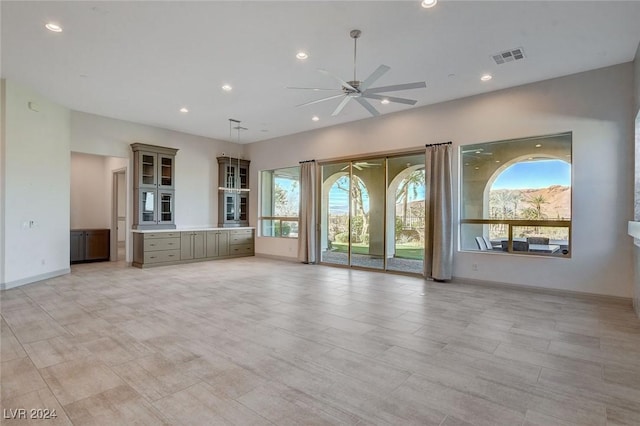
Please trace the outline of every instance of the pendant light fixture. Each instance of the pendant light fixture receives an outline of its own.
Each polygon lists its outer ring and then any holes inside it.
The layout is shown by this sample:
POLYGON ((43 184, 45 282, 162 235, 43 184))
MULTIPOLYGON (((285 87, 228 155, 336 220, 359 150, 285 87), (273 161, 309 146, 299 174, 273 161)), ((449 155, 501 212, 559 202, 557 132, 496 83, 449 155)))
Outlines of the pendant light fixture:
MULTIPOLYGON (((245 192, 249 192, 250 188, 241 188, 240 169, 241 156, 240 152, 237 156, 237 163, 235 171, 233 173, 233 159, 230 154, 229 154, 225 172, 225 178, 224 187, 220 187, 217 189, 236 193, 245 192)), ((229 139, 232 140, 233 136, 233 130, 237 130, 236 142, 240 144, 240 131, 249 129, 241 126, 241 121, 229 118, 229 129, 230 135, 229 139)))

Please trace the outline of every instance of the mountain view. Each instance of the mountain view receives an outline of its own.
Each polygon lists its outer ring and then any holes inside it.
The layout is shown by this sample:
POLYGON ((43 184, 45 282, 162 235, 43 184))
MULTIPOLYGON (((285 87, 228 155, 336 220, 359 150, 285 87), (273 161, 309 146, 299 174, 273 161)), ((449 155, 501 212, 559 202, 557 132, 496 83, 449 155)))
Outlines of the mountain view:
POLYGON ((490 191, 490 217, 493 219, 521 219, 544 220, 570 219, 571 215, 571 186, 553 185, 546 188, 528 189, 499 189, 490 191))

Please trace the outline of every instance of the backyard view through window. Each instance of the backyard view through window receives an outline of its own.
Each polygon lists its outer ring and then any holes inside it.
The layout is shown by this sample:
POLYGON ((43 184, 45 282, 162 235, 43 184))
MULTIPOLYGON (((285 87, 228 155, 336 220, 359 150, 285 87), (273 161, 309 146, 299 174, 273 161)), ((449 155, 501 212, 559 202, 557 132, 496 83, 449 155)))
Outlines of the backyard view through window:
POLYGON ((461 146, 462 190, 460 246, 464 250, 495 251, 525 254, 540 254, 566 257, 570 255, 571 213, 571 134, 558 135, 461 146))
POLYGON ((300 173, 300 166, 266 171, 261 171, 261 213, 260 218, 261 236, 275 237, 298 238, 298 221, 300 197, 299 187, 300 173))
POLYGON ((327 164, 322 166, 321 245, 321 260, 325 263, 422 274, 423 270, 424 247, 425 187, 424 153, 327 164))

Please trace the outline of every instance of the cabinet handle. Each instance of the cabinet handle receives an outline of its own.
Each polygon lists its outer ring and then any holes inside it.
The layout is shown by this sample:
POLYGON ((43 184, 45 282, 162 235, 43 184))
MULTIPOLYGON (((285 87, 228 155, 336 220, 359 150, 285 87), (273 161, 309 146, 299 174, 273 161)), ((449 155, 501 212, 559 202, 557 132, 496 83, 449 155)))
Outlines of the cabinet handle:
POLYGON ((150 259, 154 259, 157 257, 153 256, 150 256, 150 259))

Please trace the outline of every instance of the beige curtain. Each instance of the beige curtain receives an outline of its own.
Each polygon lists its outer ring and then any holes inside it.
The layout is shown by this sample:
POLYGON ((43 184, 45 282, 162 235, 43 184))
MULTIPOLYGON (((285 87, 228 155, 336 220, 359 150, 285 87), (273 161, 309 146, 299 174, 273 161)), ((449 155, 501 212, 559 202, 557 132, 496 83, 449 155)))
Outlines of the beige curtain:
POLYGON ((426 174, 425 179, 425 216, 425 244, 425 276, 438 280, 450 280, 452 276, 453 238, 452 230, 453 216, 452 191, 451 160, 451 143, 427 145, 425 163, 426 174))
POLYGON ((298 243, 298 261, 305 263, 316 263, 316 178, 317 168, 315 160, 308 161, 301 162, 300 179, 300 203, 299 220, 298 243))

